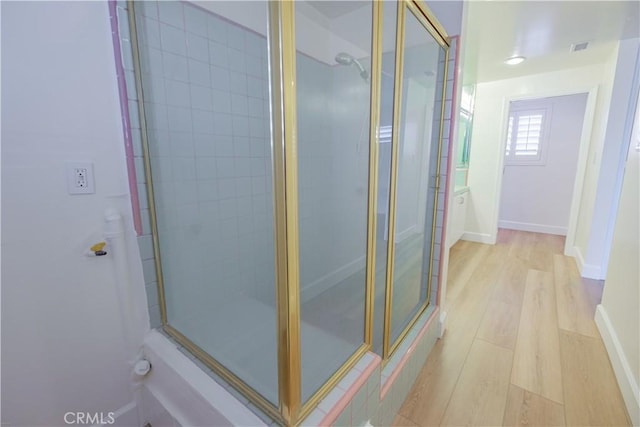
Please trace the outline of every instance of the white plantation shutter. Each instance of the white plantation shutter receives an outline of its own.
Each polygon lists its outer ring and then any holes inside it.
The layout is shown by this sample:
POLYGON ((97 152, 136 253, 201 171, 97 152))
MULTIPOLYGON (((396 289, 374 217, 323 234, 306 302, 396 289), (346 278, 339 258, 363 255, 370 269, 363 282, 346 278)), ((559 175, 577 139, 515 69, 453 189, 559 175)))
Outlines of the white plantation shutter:
POLYGON ((381 126, 379 132, 379 143, 382 144, 387 143, 391 143, 392 137, 392 126, 381 126))
POLYGON ((546 110, 543 109, 539 110, 515 111, 510 112, 507 135, 507 141, 505 153, 507 164, 520 164, 524 163, 537 164, 542 162, 542 154, 544 137, 546 110))

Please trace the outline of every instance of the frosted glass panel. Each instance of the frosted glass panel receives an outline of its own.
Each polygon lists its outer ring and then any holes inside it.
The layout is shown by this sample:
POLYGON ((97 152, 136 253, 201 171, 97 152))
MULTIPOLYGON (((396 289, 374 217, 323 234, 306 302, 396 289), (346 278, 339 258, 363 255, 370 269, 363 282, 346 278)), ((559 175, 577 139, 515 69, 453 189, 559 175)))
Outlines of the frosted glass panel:
POLYGON ((267 2, 201 2, 202 8, 186 2, 137 2, 137 20, 148 137, 168 323, 274 404, 278 404, 274 262, 271 139, 269 129, 268 66, 266 31, 267 2))
POLYGON ((367 202, 368 180, 372 1, 335 2, 297 1, 295 5, 296 17, 296 37, 299 200, 299 220, 302 370, 302 398, 305 402, 364 343, 365 276, 367 236, 367 202))
POLYGON ((445 70, 445 52, 408 9, 406 14, 401 113, 399 127, 399 137, 397 193, 394 244, 395 249, 393 279, 391 338, 392 344, 423 306, 426 300, 433 238, 433 214, 436 195, 435 181, 438 158, 443 81, 445 70))

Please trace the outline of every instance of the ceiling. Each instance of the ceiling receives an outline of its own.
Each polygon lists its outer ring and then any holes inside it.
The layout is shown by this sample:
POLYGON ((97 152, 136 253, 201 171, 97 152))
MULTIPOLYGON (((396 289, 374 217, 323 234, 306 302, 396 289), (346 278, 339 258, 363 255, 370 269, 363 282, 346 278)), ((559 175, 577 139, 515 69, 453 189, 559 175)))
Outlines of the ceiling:
POLYGON ((469 1, 463 34, 465 39, 464 84, 509 78, 538 73, 602 63, 612 55, 618 40, 640 36, 640 1, 491 1, 469 1), (516 55, 525 56, 528 60, 516 66, 510 66, 503 63, 504 59, 516 55), (589 47, 584 51, 570 52, 571 44, 589 41, 589 47))

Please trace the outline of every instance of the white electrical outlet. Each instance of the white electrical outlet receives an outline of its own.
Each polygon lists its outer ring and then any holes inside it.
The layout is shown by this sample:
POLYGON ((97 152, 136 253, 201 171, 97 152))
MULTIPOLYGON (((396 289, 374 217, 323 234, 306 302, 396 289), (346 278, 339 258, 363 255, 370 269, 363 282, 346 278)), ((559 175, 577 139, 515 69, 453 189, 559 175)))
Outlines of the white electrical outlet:
POLYGON ((84 163, 66 163, 67 181, 68 194, 91 194, 95 193, 93 170, 93 164, 88 162, 84 163))

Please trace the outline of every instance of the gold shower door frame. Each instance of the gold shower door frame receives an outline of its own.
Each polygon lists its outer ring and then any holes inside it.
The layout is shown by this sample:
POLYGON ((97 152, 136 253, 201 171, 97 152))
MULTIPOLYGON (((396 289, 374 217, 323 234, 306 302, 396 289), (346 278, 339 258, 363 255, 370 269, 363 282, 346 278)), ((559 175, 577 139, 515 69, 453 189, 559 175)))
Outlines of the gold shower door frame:
POLYGON ((385 304, 383 330, 383 361, 386 363, 415 323, 424 312, 430 304, 432 283, 433 252, 435 244, 436 216, 438 195, 440 184, 443 126, 446 93, 447 69, 450 43, 445 30, 428 8, 423 2, 406 0, 398 3, 397 20, 395 70, 391 158, 391 177, 390 182, 388 232, 387 263, 385 289, 385 304), (395 341, 392 341, 391 331, 393 294, 393 281, 395 261, 395 233, 399 160, 399 131, 401 112, 401 99, 403 84, 405 29, 406 16, 407 12, 411 13, 445 51, 440 121, 435 179, 435 189, 431 232, 429 270, 427 285, 426 299, 395 341))
MULTIPOLYGON (((301 402, 301 374, 298 200, 295 33, 295 1, 269 1, 269 48, 271 96, 271 124, 273 147, 273 169, 276 306, 277 310, 278 396, 279 406, 275 406, 168 322, 158 232, 144 103, 138 102, 145 169, 162 327, 165 332, 243 394, 254 404, 270 416, 286 425, 298 425, 372 346, 376 236, 376 216, 378 177, 378 149, 382 44, 382 2, 372 0, 372 50, 370 125, 366 274, 364 342, 352 355, 307 402, 301 402)), ((399 0, 396 42, 396 74, 394 86, 394 105, 390 207, 390 226, 395 223, 396 186, 398 169, 398 138, 397 131, 400 109, 400 97, 402 85, 402 65, 404 42, 404 26, 406 10, 414 14, 439 45, 447 49, 449 45, 446 33, 433 14, 421 0, 399 0)), ((389 243, 385 305, 384 348, 384 360, 388 359, 413 324, 429 304, 429 298, 395 343, 389 343, 394 249, 389 243)), ((137 96, 140 101, 144 99, 135 16, 135 1, 128 0, 129 18, 137 96)), ((440 158, 443 119, 441 115, 438 157, 440 158)), ((446 85, 446 67, 443 80, 446 85)), ((442 107, 444 112, 444 89, 442 107)), ((435 229, 435 216, 432 233, 435 229)))

